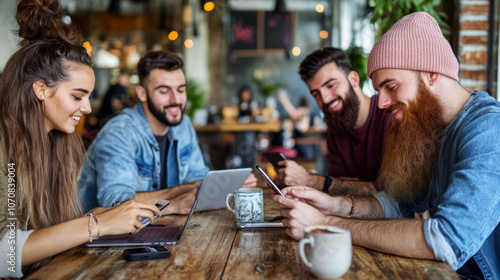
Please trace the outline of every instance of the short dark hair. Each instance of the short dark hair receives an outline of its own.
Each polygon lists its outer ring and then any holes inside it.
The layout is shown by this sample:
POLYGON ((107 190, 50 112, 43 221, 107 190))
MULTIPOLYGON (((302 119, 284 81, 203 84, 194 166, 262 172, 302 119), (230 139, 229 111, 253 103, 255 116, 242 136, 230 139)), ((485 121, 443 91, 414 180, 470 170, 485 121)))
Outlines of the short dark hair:
POLYGON ((164 51, 153 51, 146 54, 138 63, 137 68, 139 79, 140 85, 144 86, 145 81, 149 76, 152 70, 156 69, 160 69, 168 71, 172 71, 182 69, 183 65, 183 60, 176 54, 164 51))
POLYGON ((302 79, 302 80, 306 81, 314 77, 318 70, 326 64, 333 62, 347 75, 352 71, 352 67, 350 62, 345 52, 340 49, 332 47, 325 47, 325 48, 317 50, 307 56, 300 64, 298 72, 302 79))

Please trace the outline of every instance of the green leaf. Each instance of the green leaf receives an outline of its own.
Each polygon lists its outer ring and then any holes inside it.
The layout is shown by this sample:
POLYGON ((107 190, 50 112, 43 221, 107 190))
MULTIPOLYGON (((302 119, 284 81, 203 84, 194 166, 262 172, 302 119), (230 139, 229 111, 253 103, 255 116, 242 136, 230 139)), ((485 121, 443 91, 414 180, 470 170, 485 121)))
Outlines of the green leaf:
POLYGON ((367 71, 367 61, 368 55, 364 53, 362 47, 358 46, 352 45, 346 50, 346 53, 351 63, 352 69, 353 71, 357 72, 360 78, 360 82, 359 83, 361 87, 364 83, 364 82, 368 80, 367 71))
POLYGON ((205 105, 205 91, 202 87, 201 84, 194 80, 191 79, 187 81, 186 86, 186 98, 190 105, 188 112, 188 115, 192 117, 194 113, 195 110, 203 108, 205 105))
POLYGON ((438 12, 434 9, 441 4, 442 0, 376 0, 372 16, 370 22, 372 25, 377 26, 376 36, 378 38, 392 27, 392 25, 404 16, 414 12, 423 11, 427 12, 436 19, 444 35, 448 37, 451 32, 451 27, 446 23, 447 16, 445 12, 438 12))

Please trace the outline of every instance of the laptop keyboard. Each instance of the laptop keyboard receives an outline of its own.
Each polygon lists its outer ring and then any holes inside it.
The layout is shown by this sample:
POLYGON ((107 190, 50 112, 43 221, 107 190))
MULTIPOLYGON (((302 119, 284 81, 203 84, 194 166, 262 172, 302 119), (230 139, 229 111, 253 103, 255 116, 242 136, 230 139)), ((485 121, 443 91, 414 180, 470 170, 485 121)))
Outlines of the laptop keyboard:
POLYGON ((135 234, 132 240, 132 243, 142 243, 161 242, 159 241, 166 242, 173 241, 177 239, 180 227, 154 227, 147 230, 142 230, 135 234))

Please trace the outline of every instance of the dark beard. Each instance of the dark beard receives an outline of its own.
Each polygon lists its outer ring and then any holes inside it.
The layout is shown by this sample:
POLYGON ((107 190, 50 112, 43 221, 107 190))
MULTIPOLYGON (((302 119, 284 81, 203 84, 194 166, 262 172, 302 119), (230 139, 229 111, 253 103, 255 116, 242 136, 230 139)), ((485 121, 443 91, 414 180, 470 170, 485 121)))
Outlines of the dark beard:
POLYGON ((325 116, 325 122, 329 130, 337 134, 345 133, 353 129, 355 125, 357 120, 360 107, 360 101, 358 97, 355 93, 353 87, 349 82, 349 89, 346 94, 344 99, 342 100, 343 104, 342 110, 338 112, 329 112, 328 108, 336 99, 331 101, 327 104, 324 104, 322 110, 325 116))
POLYGON ((403 116, 403 120, 401 121, 394 118, 387 132, 387 140, 385 152, 382 162, 380 175, 378 181, 385 189, 388 195, 398 199, 409 201, 413 199, 426 186, 431 182, 434 170, 439 154, 443 131, 445 126, 442 119, 442 107, 420 78, 418 91, 416 100, 409 103, 408 109, 403 103, 395 104, 386 110, 391 111, 398 109, 402 110, 403 116))
POLYGON ((182 121, 182 120, 184 113, 185 108, 186 107, 182 108, 182 104, 177 104, 166 106, 163 107, 163 109, 155 107, 155 106, 151 100, 150 96, 148 91, 146 89, 147 101, 147 105, 149 110, 156 119, 162 123, 170 127, 179 125, 182 121), (179 121, 177 122, 172 122, 168 120, 165 114, 166 109, 171 107, 175 107, 177 106, 181 108, 181 117, 179 121))

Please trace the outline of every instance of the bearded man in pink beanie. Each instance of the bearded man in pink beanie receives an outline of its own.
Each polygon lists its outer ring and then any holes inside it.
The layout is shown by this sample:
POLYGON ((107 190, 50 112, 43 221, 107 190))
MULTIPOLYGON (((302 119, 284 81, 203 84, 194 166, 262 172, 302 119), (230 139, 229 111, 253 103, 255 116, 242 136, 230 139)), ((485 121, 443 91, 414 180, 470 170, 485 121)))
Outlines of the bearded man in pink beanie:
POLYGON ((346 228, 351 231, 353 243, 387 253, 413 258, 434 259, 446 262, 467 279, 500 279, 500 103, 485 92, 468 92, 458 82, 458 62, 449 44, 443 36, 436 20, 426 13, 420 12, 403 17, 374 46, 368 60, 368 74, 375 88, 379 93, 379 107, 393 113, 393 119, 387 134, 387 144, 378 181, 385 187, 385 191, 369 197, 356 197, 330 196, 307 187, 292 187, 282 190, 287 198, 276 196, 272 197, 281 208, 287 233, 295 239, 303 238, 305 227, 313 225, 333 225, 346 228))

